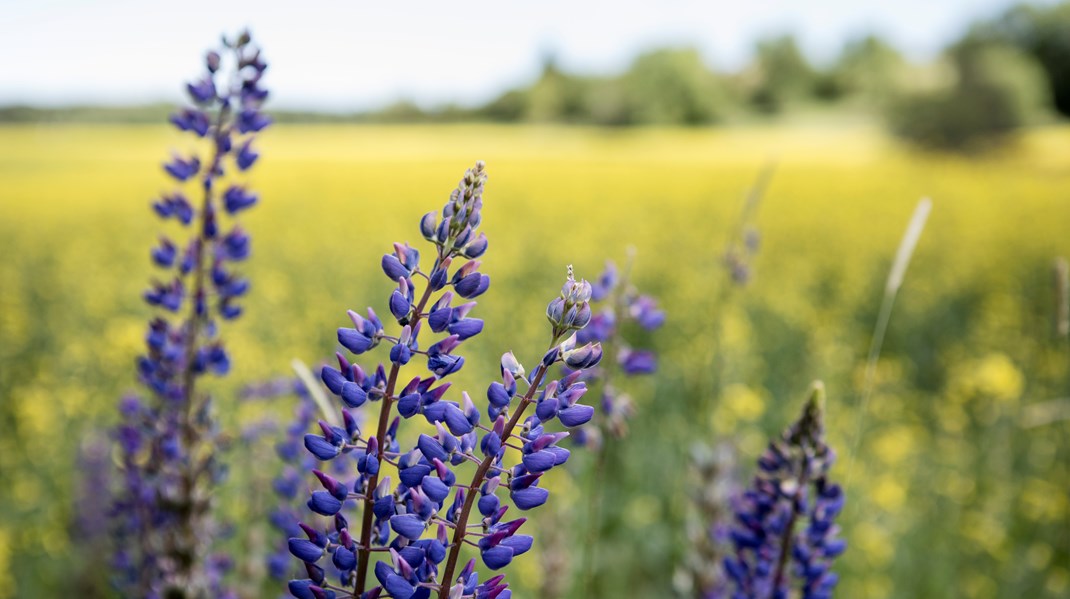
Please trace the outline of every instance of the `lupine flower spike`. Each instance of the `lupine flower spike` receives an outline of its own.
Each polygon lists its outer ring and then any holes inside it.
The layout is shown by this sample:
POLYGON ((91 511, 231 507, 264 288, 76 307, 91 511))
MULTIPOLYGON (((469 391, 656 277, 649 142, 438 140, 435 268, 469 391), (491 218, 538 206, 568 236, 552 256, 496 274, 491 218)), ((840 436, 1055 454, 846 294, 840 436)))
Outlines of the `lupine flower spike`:
POLYGON ((578 344, 576 335, 591 319, 591 285, 569 275, 561 293, 546 309, 552 328, 549 346, 530 375, 511 352, 501 357, 501 379, 490 384, 486 394, 489 404, 482 413, 467 392, 454 401, 445 399, 451 384, 442 380, 461 369, 466 361, 456 350, 483 330, 483 322, 473 317, 474 299, 488 290, 490 278, 479 271, 479 259, 487 250, 487 237, 479 231, 486 173, 482 161, 468 170, 440 213, 430 212, 420 220, 419 231, 433 246, 431 266, 424 271, 418 249, 400 243, 380 260, 383 272, 397 285, 387 303, 397 327, 392 333, 374 311, 348 313, 353 326, 338 329, 338 343, 357 356, 384 345, 390 362, 365 369, 339 353, 337 367, 324 367, 320 375, 327 387, 347 409, 378 405, 379 413, 365 432, 347 418, 344 427, 320 421, 318 432, 304 435, 304 447, 318 460, 342 465, 327 475, 320 469, 313 472, 316 488, 307 499, 308 510, 334 520, 324 528, 300 522, 303 534, 288 539, 289 552, 303 562, 309 577, 290 581, 290 593, 301 599, 393 597, 403 599, 478 597, 508 599, 510 592, 502 574, 480 581, 475 558, 461 565, 461 548, 471 546, 487 568, 498 571, 531 547, 532 537, 520 533, 526 518, 506 518, 510 505, 523 512, 546 502, 549 492, 538 484, 547 471, 566 462, 570 453, 559 444, 569 433, 547 433, 543 424, 557 418, 566 427, 582 426, 593 416, 594 408, 578 403, 587 386, 579 380, 582 371, 599 363, 602 351, 598 343, 578 344), (413 448, 402 451, 399 441, 399 424, 415 419, 428 423, 413 448), (429 373, 403 382, 400 369, 418 360, 429 373), (547 374, 561 362, 576 372, 547 383, 547 374), (478 465, 468 484, 461 484, 459 466, 467 462, 478 465), (338 572, 329 578, 324 566, 329 562, 338 572))
POLYGON ((608 262, 603 273, 592 285, 592 308, 594 313, 588 326, 577 334, 579 343, 600 342, 611 356, 598 367, 590 370, 583 377, 590 387, 600 389, 602 417, 596 421, 597 426, 586 426, 573 431, 573 442, 598 450, 606 435, 621 438, 627 434, 627 422, 634 409, 631 397, 620 390, 617 376, 622 375, 626 378, 653 374, 657 369, 657 356, 652 350, 633 347, 634 341, 625 336, 625 328, 632 322, 641 330, 654 331, 665 323, 665 314, 658 306, 657 300, 648 295, 640 294, 630 280, 634 250, 630 250, 625 268, 621 272, 613 262, 608 262))
POLYGON ((652 351, 631 346, 633 341, 625 336, 625 328, 634 323, 638 329, 652 331, 662 326, 666 316, 651 296, 640 294, 631 283, 630 277, 634 260, 634 250, 630 248, 624 271, 619 271, 614 263, 608 262, 603 273, 592 286, 592 309, 594 313, 588 326, 576 334, 580 343, 600 342, 610 357, 597 368, 590 369, 582 376, 588 385, 600 393, 601 417, 590 424, 573 430, 573 441, 596 452, 589 478, 588 505, 586 516, 587 536, 584 546, 584 562, 582 567, 587 595, 594 593, 593 585, 599 569, 596 561, 598 542, 602 526, 601 511, 605 478, 614 465, 610 457, 610 440, 622 438, 627 434, 628 421, 634 410, 631 397, 621 390, 619 380, 655 373, 657 366, 656 354, 652 351))
POLYGON ((230 369, 230 359, 217 335, 216 319, 230 320, 240 315, 239 298, 249 290, 249 283, 233 269, 250 254, 250 237, 233 219, 257 203, 259 197, 233 177, 251 168, 259 156, 253 146, 254 135, 270 122, 259 110, 268 93, 259 85, 266 66, 247 32, 206 55, 204 75, 186 86, 192 104, 172 116, 171 123, 205 142, 205 155, 176 155, 162 167, 178 186, 151 205, 160 219, 176 222, 188 236, 182 243, 163 236, 149 254, 163 275, 143 294, 146 302, 159 310, 147 328, 146 353, 137 360, 138 376, 149 392, 149 398, 127 397, 120 406, 123 423, 117 432, 125 485, 114 504, 119 548, 115 556, 120 586, 129 596, 212 597, 227 596, 218 586, 226 560, 211 558, 206 553, 213 531, 209 488, 223 476, 223 468, 215 458, 216 428, 208 399, 195 393, 196 379, 208 373, 223 375, 230 369), (201 198, 193 203, 181 188, 184 183, 196 184, 201 198))
POLYGON ((828 472, 836 456, 826 442, 823 421, 824 387, 817 381, 799 419, 771 444, 758 462, 759 471, 751 487, 740 496, 735 506, 735 523, 730 534, 734 551, 723 563, 730 590, 726 595, 734 598, 753 597, 780 599, 797 596, 807 599, 825 599, 830 597, 839 578, 831 569, 832 563, 847 547, 839 537, 835 520, 843 507, 845 498, 842 488, 828 479, 828 472))

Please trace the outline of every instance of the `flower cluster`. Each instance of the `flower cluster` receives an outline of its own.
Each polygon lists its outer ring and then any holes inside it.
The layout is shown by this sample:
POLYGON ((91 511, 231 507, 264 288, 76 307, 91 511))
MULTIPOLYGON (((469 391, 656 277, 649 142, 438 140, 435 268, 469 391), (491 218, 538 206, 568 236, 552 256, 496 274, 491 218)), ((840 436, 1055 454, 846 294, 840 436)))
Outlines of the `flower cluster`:
POLYGON ((613 383, 616 368, 625 376, 649 375, 656 371, 657 361, 655 352, 631 347, 622 330, 627 322, 633 322, 644 330, 651 331, 661 327, 665 320, 665 315, 651 296, 641 295, 629 281, 631 258, 622 274, 612 262, 607 262, 605 270, 592 286, 592 305, 594 312, 589 325, 576 335, 580 343, 599 342, 613 354, 598 367, 589 370, 584 379, 591 387, 601 382, 601 408, 603 413, 596 426, 583 427, 574 432, 573 441, 579 444, 597 448, 606 434, 621 438, 627 434, 627 422, 634 409, 630 396, 619 391, 613 383))
POLYGON ((170 117, 176 127, 206 141, 206 155, 175 155, 163 170, 179 184, 196 181, 203 198, 195 204, 179 188, 151 204, 160 219, 176 222, 188 235, 184 243, 163 236, 150 253, 152 260, 165 274, 143 294, 146 302, 160 311, 147 326, 146 351, 137 361, 138 377, 148 390, 149 398, 126 397, 119 406, 123 422, 117 433, 125 484, 114 502, 119 547, 115 556, 126 594, 141 596, 225 596, 218 588, 223 561, 206 556, 206 550, 213 533, 209 488, 225 474, 214 453, 217 433, 208 398, 195 393, 195 380, 208 373, 223 375, 230 369, 230 359, 217 335, 216 318, 233 319, 242 313, 237 300, 249 290, 249 282, 234 271, 234 266, 250 255, 250 238, 240 226, 225 221, 258 203, 258 196, 240 183, 222 184, 229 173, 247 171, 258 159, 253 136, 270 123, 259 107, 268 95, 259 83, 267 66, 247 32, 230 41, 224 40, 224 49, 207 53, 204 76, 186 86, 192 104, 170 117))
POLYGON ((575 335, 591 321, 592 285, 569 276, 561 292, 546 308, 552 331, 549 346, 530 375, 510 351, 501 357, 500 378, 488 387, 487 425, 467 392, 457 401, 444 399, 451 384, 442 380, 461 369, 465 362, 457 348, 483 330, 483 321, 472 317, 476 297, 488 290, 490 278, 479 271, 479 259, 487 249, 487 237, 479 232, 486 167, 480 162, 467 172, 441 212, 427 214, 420 220, 420 232, 435 248, 431 268, 423 270, 417 249, 401 243, 381 260, 382 269, 397 285, 389 300, 389 309, 400 330, 392 335, 374 311, 348 313, 353 326, 338 329, 338 342, 356 356, 384 344, 390 360, 367 370, 338 354, 338 367, 323 367, 321 379, 344 406, 340 425, 321 421, 319 434, 305 435, 304 446, 320 461, 335 461, 334 474, 313 470, 320 489, 310 493, 307 504, 311 511, 334 520, 325 528, 301 522, 302 535, 289 539, 289 551, 303 562, 309 577, 289 582, 290 593, 302 599, 343 597, 411 599, 437 595, 440 599, 470 597, 507 599, 511 594, 501 574, 481 581, 474 558, 461 566, 461 550, 467 545, 477 552, 486 568, 498 571, 531 547, 532 537, 520 533, 526 518, 507 518, 511 505, 522 512, 545 503, 550 493, 539 484, 545 472, 567 461, 570 451, 558 445, 569 433, 548 431, 545 426, 556 418, 565 427, 579 427, 591 419, 595 409, 579 402, 586 389, 581 372, 599 363, 602 351, 599 343, 580 343, 575 335), (411 449, 402 452, 398 432, 400 423, 419 417, 429 425, 411 449), (379 412, 372 434, 363 433, 350 410, 378 404, 379 412), (423 361, 428 374, 401 383, 401 369, 415 360, 423 361), (552 369, 561 362, 574 371, 557 380, 547 380, 552 369), (352 527, 346 513, 359 506, 360 512, 352 527), (337 581, 325 571, 326 562, 338 569, 337 581), (373 554, 385 557, 370 564, 373 554), (349 475, 338 474, 341 463, 349 475))
POLYGON ((751 487, 740 496, 735 506, 735 523, 730 533, 734 551, 722 564, 731 590, 724 596, 788 598, 796 590, 806 599, 824 599, 830 597, 839 577, 831 570, 832 561, 846 549, 845 542, 837 538, 838 528, 834 521, 844 505, 844 492, 840 486, 829 481, 827 475, 835 457, 825 440, 823 417, 824 391, 821 383, 816 383, 800 418, 769 446, 758 462, 759 471, 751 487))

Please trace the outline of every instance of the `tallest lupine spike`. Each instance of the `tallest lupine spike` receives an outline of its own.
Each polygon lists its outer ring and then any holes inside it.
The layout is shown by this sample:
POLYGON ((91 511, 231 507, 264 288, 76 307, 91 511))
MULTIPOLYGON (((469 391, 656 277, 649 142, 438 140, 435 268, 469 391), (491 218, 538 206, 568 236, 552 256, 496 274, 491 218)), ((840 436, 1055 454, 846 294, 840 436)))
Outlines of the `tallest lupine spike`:
POLYGON ((123 424, 118 433, 126 486, 116 497, 117 566, 123 579, 116 582, 131 596, 199 597, 221 595, 219 561, 206 554, 207 541, 214 535, 210 487, 224 474, 217 460, 202 458, 213 453, 217 428, 208 399, 195 392, 195 383, 205 373, 225 374, 231 361, 217 335, 216 318, 233 319, 242 314, 238 302, 250 285, 233 267, 250 255, 250 237, 231 218, 259 203, 259 197, 228 175, 250 169, 256 160, 252 133, 264 128, 271 120, 259 111, 267 92, 259 85, 266 66, 247 32, 242 34, 222 52, 211 51, 206 57, 204 75, 185 86, 192 105, 179 110, 169 120, 179 129, 206 140, 203 154, 176 155, 162 168, 179 185, 196 181, 200 200, 195 205, 178 189, 153 203, 155 214, 182 226, 188 239, 180 245, 166 237, 151 253, 153 261, 165 274, 143 294, 148 305, 165 310, 150 321, 145 353, 138 359, 138 375, 151 396, 146 400, 127 398, 122 405, 123 424))

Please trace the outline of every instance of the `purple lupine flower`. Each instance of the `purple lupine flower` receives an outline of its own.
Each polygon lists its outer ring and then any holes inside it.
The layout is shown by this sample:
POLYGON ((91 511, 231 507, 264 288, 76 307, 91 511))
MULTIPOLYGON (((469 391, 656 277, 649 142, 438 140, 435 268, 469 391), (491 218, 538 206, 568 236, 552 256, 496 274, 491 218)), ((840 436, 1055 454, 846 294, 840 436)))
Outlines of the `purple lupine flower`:
POLYGON ((606 436, 623 437, 627 431, 627 422, 633 411, 632 399, 619 391, 615 382, 618 373, 627 377, 651 374, 657 371, 657 355, 649 350, 632 348, 624 331, 633 322, 641 329, 652 332, 665 322, 665 315, 651 296, 639 294, 630 281, 631 257, 622 275, 613 262, 607 262, 605 270, 592 286, 593 315, 588 326, 579 333, 578 337, 581 342, 598 341, 612 353, 612 359, 603 362, 600 367, 588 371, 584 378, 589 386, 596 387, 600 394, 603 417, 599 419, 596 427, 585 427, 574 432, 573 442, 598 449, 606 436))
MULTIPOLYGON (((152 203, 153 210, 164 220, 175 219, 188 235, 181 244, 165 236, 150 254, 156 266, 169 272, 143 294, 147 303, 166 311, 151 319, 146 336, 146 352, 136 360, 138 376, 149 392, 147 398, 125 398, 119 407, 124 420, 115 433, 120 452, 124 483, 113 504, 118 549, 114 557, 120 590, 129 596, 233 597, 221 584, 232 561, 226 556, 209 554, 210 541, 222 533, 211 517, 210 487, 220 481, 225 471, 215 454, 217 430, 209 399, 194 391, 197 378, 210 372, 221 376, 230 370, 230 359, 217 335, 216 316, 231 320, 241 313, 236 299, 246 293, 249 282, 232 271, 233 263, 249 255, 249 236, 220 216, 224 208, 231 215, 256 203, 256 196, 237 186, 239 194, 218 194, 220 184, 230 171, 229 159, 252 164, 232 149, 240 128, 235 103, 241 97, 240 110, 258 112, 260 103, 246 99, 250 82, 259 80, 265 66, 258 58, 256 65, 245 64, 251 54, 259 55, 247 33, 226 44, 226 57, 234 68, 225 76, 220 66, 228 61, 218 52, 210 52, 205 62, 206 75, 186 86, 193 104, 172 115, 171 121, 178 129, 209 140, 205 155, 175 155, 163 168, 178 184, 196 181, 203 198, 196 207, 178 189, 152 203)), ((245 136, 238 140, 246 148, 252 137, 245 136)))
POLYGON ((460 568, 460 550, 466 544, 475 545, 486 568, 500 570, 530 549, 533 538, 521 532, 526 518, 507 518, 510 507, 523 511, 543 504, 550 494, 539 482, 552 468, 566 463, 570 452, 558 444, 569 434, 544 429, 555 418, 567 426, 582 426, 592 417, 595 409, 580 402, 587 386, 580 379, 585 369, 596 366, 603 355, 599 342, 578 342, 577 333, 590 321, 591 284, 569 275, 559 297, 546 310, 552 326, 550 344, 529 376, 511 352, 501 357, 501 379, 489 385, 486 419, 466 392, 457 400, 446 399, 451 384, 442 380, 464 366, 460 346, 483 331, 483 322, 471 316, 475 302, 454 305, 453 298, 473 299, 487 291, 490 283, 476 259, 487 252, 487 237, 478 232, 486 173, 482 161, 468 171, 440 213, 429 213, 420 220, 420 233, 435 246, 432 264, 424 271, 418 250, 398 243, 379 263, 386 276, 397 284, 387 303, 399 332, 391 335, 371 309, 367 319, 350 310, 353 326, 338 329, 338 343, 360 356, 382 343, 389 348, 389 361, 368 370, 339 354, 338 366, 321 369, 323 383, 345 406, 378 406, 377 428, 365 434, 354 427, 340 428, 321 421, 318 431, 304 435, 303 442, 310 455, 344 469, 341 479, 327 478, 314 471, 316 484, 306 497, 312 513, 334 513, 333 523, 320 527, 301 523, 301 532, 288 539, 288 549, 311 573, 328 559, 341 572, 328 591, 321 576, 290 581, 288 589, 296 597, 427 598, 510 597, 510 590, 500 574, 480 583, 474 560, 460 568), (415 446, 403 452, 397 436, 401 420, 424 420, 434 428, 419 436, 415 446), (426 356, 426 375, 400 379, 401 368, 426 356), (463 486, 455 469, 466 461, 479 464, 468 484, 463 486), (557 380, 546 380, 559 362, 574 368, 557 380), (473 508, 479 509, 479 520, 469 524, 473 508), (361 509, 350 519, 350 502, 361 509), (345 480, 345 498, 336 480, 345 480), (373 555, 385 557, 371 565, 373 555), (519 447, 519 456, 508 450, 519 447))
POLYGON ((763 167, 744 202, 738 223, 730 232, 730 237, 722 258, 722 263, 732 283, 741 287, 749 283, 753 276, 753 263, 761 244, 760 234, 754 222, 757 210, 775 170, 775 163, 769 163, 763 167))
POLYGON ((789 597, 797 593, 805 599, 825 599, 830 597, 838 579, 831 569, 832 563, 847 547, 839 538, 835 520, 844 505, 844 494, 840 486, 829 481, 828 472, 836 456, 826 442, 823 423, 824 387, 816 382, 801 417, 770 445, 758 461, 759 470, 751 487, 734 501, 735 522, 730 531, 733 553, 724 559, 723 567, 729 590, 723 596, 789 597))
MULTIPOLYGON (((325 575, 337 576, 340 572, 328 563, 313 569, 303 568, 297 573, 291 554, 291 545, 286 538, 304 535, 300 526, 301 520, 314 521, 306 516, 309 498, 304 492, 307 486, 302 473, 313 471, 324 486, 329 488, 331 499, 325 499, 318 495, 315 512, 324 515, 316 524, 322 526, 330 522, 324 509, 319 509, 326 503, 337 503, 340 508, 348 493, 342 483, 331 474, 316 470, 318 462, 311 453, 303 449, 304 436, 315 427, 318 408, 305 385, 299 379, 287 378, 247 388, 245 394, 258 398, 279 397, 297 398, 291 421, 285 425, 283 438, 275 444, 275 451, 281 466, 271 483, 277 502, 271 509, 268 520, 279 533, 279 541, 266 556, 267 573, 275 580, 286 581, 300 574, 310 575, 317 572, 318 583, 322 583, 325 575)), ((340 417, 347 431, 356 431, 358 426, 357 416, 344 410, 340 417)), ((332 470, 332 474, 343 474, 332 470)))

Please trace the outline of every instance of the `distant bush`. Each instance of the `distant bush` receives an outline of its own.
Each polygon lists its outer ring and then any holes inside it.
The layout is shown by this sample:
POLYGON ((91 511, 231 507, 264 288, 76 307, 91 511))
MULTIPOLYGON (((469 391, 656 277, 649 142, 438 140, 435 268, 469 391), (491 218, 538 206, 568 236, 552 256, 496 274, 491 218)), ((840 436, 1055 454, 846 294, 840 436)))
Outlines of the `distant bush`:
POLYGON ((1055 109, 1065 116, 1070 116, 1070 2, 1063 2, 1050 6, 1041 6, 1025 4, 1013 7, 997 19, 976 25, 970 33, 971 37, 1000 41, 1011 44, 1035 58, 1041 66, 1049 84, 1050 100, 1055 109))
POLYGON ((892 102, 888 112, 888 122, 893 133, 911 142, 938 149, 967 151, 1004 142, 1018 129, 1034 119, 1041 110, 1046 92, 1044 78, 1034 60, 1009 46, 984 42, 966 41, 952 49, 948 54, 956 75, 953 83, 944 88, 907 94, 892 102))
POLYGON ((786 35, 775 38, 759 41, 756 48, 756 61, 753 68, 757 71, 758 83, 751 95, 750 101, 758 111, 766 113, 778 113, 784 111, 788 105, 801 99, 812 97, 819 86, 817 73, 811 66, 791 35, 786 35))
MULTIPOLYGON (((636 59, 621 81, 622 102, 630 112, 629 122, 648 124, 665 124, 698 125, 714 122, 722 117, 726 101, 725 95, 719 85, 716 76, 704 64, 698 51, 693 48, 659 50, 643 54, 636 59)), ((604 100, 621 102, 621 97, 613 97, 611 88, 609 97, 604 100)))

